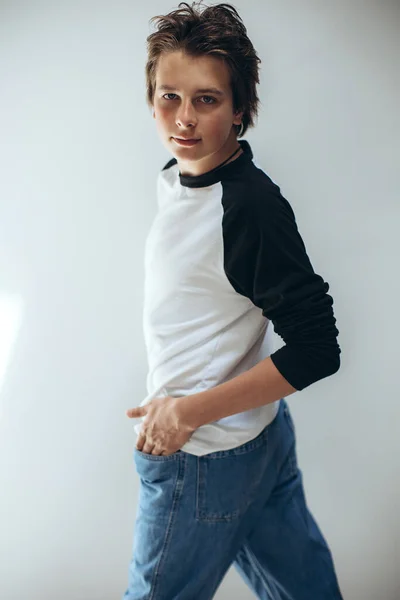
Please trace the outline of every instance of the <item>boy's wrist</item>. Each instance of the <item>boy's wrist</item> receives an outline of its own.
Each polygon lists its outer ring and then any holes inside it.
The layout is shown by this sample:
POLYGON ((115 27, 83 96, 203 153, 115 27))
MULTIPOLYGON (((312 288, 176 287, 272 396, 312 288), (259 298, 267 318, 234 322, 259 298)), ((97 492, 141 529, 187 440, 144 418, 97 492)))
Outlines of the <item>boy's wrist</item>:
POLYGON ((193 431, 197 429, 204 424, 201 420, 201 417, 197 408, 195 398, 194 400, 193 395, 189 395, 176 398, 175 399, 179 419, 185 426, 189 426, 193 431))

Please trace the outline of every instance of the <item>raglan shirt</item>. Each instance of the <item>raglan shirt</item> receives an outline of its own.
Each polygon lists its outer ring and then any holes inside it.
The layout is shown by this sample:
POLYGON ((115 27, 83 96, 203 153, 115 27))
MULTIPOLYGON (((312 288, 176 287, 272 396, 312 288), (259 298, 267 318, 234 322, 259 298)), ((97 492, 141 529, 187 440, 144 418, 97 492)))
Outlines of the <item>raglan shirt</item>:
MULTIPOLYGON (((285 379, 297 390, 301 391, 313 383, 337 372, 340 366, 340 350, 332 297, 328 294, 329 284, 314 271, 298 228, 292 207, 282 194, 279 187, 255 161, 250 144, 245 140, 238 140, 244 152, 230 163, 197 176, 181 175, 176 158, 171 159, 159 173, 157 183, 157 212, 146 239, 143 329, 148 358, 147 395, 141 406, 160 396, 190 396, 214 387, 246 371, 268 356, 285 379), (274 352, 273 346, 273 330, 283 339, 284 345, 274 352)), ((198 427, 181 450, 199 456, 236 447, 255 438, 276 416, 280 400, 198 427)), ((142 424, 137 424, 134 431, 138 434, 142 424)))

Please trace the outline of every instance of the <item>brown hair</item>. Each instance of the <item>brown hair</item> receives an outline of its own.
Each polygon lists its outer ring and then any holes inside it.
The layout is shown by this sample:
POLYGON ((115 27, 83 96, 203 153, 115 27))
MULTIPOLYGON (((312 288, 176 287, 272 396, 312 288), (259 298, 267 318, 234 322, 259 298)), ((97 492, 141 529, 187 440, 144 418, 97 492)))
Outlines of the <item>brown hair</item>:
MULTIPOLYGON (((146 100, 149 107, 153 106, 158 58, 164 52, 184 51, 187 55, 195 57, 209 55, 222 59, 229 68, 234 112, 244 111, 242 136, 249 127, 254 127, 254 119, 258 114, 259 99, 257 95, 256 86, 259 82, 258 65, 261 61, 248 37, 246 28, 236 9, 231 4, 221 4, 205 7, 204 12, 199 11, 201 0, 197 3, 193 1, 192 6, 185 2, 180 3, 177 10, 151 18, 150 22, 158 20, 158 29, 147 37, 148 60, 145 68, 147 95, 146 100)), ((241 126, 235 125, 238 134, 241 126)))

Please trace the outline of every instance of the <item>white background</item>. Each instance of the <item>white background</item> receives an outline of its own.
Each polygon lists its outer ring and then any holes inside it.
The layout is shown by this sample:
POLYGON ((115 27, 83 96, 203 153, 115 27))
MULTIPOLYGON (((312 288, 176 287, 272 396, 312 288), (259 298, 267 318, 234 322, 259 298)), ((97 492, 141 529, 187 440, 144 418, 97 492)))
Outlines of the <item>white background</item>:
MULTIPOLYGON (((127 583, 138 486, 133 459, 135 421, 125 417, 125 409, 138 405, 145 396, 146 361, 141 319, 144 240, 156 209, 155 178, 170 156, 161 143, 145 99, 144 69, 150 17, 178 8, 166 1, 62 2, 1 1, 0 6, 0 595, 3 600, 109 600, 121 598, 127 583)), ((400 509, 399 276, 400 3, 395 1, 237 0, 236 6, 261 59, 260 113, 256 128, 245 135, 264 170, 276 181, 293 208, 313 266, 330 284, 342 351, 340 372, 288 398, 298 435, 298 454, 309 505, 330 544, 345 600, 398 600, 400 596, 400 509)), ((217 600, 255 597, 232 568, 216 594, 217 600)))

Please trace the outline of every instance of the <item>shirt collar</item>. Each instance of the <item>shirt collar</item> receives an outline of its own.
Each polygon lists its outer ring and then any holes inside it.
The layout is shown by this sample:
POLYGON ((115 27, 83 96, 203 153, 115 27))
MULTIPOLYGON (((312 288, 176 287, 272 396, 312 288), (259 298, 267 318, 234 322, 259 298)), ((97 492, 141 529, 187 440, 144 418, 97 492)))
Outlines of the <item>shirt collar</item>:
MULTIPOLYGON (((206 187, 214 184, 224 179, 229 178, 233 175, 237 175, 238 171, 244 168, 253 158, 253 154, 249 143, 245 140, 238 140, 239 143, 243 151, 238 157, 220 168, 215 168, 198 176, 182 175, 179 170, 179 178, 181 186, 193 188, 206 187)), ((176 158, 175 161, 177 163, 176 158)))

